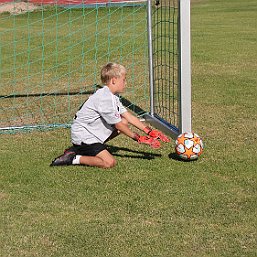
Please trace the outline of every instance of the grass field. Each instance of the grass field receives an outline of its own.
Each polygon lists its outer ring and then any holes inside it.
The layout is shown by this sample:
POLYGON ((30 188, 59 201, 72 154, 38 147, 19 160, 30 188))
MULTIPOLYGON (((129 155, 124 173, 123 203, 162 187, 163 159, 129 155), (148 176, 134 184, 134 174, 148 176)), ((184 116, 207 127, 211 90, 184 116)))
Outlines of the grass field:
POLYGON ((224 256, 252 257, 257 256, 257 161, 256 154, 257 140, 256 131, 257 121, 256 94, 257 76, 256 72, 257 48, 257 7, 256 0, 198 0, 192 2, 192 69, 193 91, 193 129, 202 136, 205 144, 205 152, 197 162, 180 162, 174 158, 174 143, 166 144, 159 150, 152 150, 121 137, 116 139, 109 144, 111 150, 118 160, 117 166, 109 170, 103 170, 91 167, 77 167, 49 168, 50 161, 70 144, 68 130, 59 130, 8 135, 1 135, 0 176, 0 256, 51 256, 58 257, 69 256, 154 257, 179 256, 183 257, 224 256))

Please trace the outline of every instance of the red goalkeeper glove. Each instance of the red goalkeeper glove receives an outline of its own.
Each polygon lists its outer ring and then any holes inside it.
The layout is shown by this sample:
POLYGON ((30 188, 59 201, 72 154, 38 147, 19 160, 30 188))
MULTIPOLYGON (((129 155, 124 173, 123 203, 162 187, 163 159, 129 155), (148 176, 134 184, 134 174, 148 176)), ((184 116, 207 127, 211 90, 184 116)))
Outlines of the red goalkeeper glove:
POLYGON ((163 142, 170 142, 170 139, 161 132, 157 130, 152 130, 151 128, 147 127, 146 127, 143 129, 145 130, 143 131, 151 137, 155 139, 159 139, 163 142))
POLYGON ((161 146, 160 142, 156 139, 152 138, 154 137, 144 136, 139 136, 139 135, 135 133, 134 139, 139 143, 142 144, 146 144, 150 146, 152 148, 157 149, 161 147, 161 146))

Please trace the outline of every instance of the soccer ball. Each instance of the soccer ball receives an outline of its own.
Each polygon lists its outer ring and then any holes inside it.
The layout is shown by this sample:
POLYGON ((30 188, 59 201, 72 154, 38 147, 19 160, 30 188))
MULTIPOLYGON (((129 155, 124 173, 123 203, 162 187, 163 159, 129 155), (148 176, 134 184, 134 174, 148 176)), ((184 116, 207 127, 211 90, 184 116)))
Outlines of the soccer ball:
POLYGON ((175 149, 176 153, 181 159, 190 161, 191 160, 195 160, 202 154, 203 150, 203 143, 201 138, 195 133, 183 133, 179 135, 176 140, 176 144, 175 149))

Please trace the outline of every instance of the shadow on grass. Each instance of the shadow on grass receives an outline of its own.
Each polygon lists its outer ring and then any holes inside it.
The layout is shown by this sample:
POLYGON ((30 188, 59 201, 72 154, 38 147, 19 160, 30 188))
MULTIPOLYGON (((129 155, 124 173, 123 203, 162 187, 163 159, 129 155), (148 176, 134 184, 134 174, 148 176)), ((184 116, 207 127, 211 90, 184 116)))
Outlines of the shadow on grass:
POLYGON ((175 153, 170 153, 168 156, 169 158, 177 161, 184 162, 193 162, 197 160, 198 159, 190 160, 185 160, 181 158, 174 152, 175 153))
POLYGON ((115 156, 124 157, 132 158, 143 159, 151 160, 157 157, 161 157, 161 154, 157 154, 149 152, 139 151, 128 149, 130 148, 120 147, 112 146, 108 145, 107 148, 108 151, 115 156), (128 152, 126 153, 122 154, 118 152, 124 152, 128 152), (129 153, 131 154, 128 154, 129 153))

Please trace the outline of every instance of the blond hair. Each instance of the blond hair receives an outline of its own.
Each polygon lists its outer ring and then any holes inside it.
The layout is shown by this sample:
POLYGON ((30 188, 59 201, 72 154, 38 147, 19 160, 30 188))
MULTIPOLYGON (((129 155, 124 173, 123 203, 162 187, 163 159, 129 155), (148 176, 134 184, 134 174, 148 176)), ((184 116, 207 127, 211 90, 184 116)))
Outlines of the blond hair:
POLYGON ((121 77, 121 76, 126 74, 126 68, 123 66, 119 64, 110 62, 103 66, 101 70, 101 80, 103 84, 108 84, 112 78, 117 77, 121 77))

